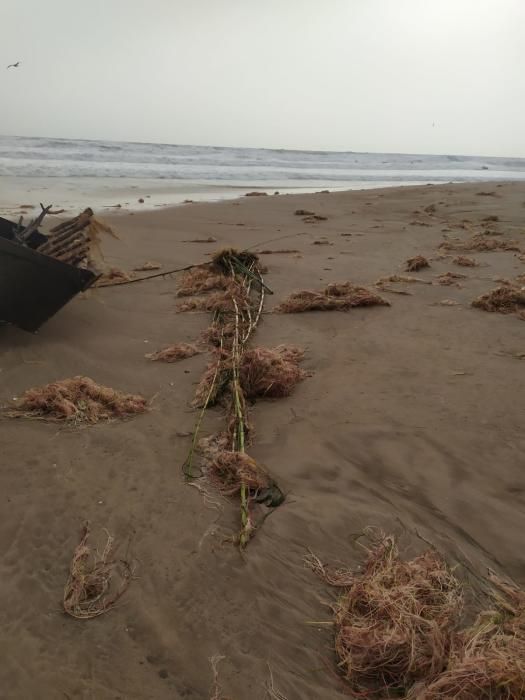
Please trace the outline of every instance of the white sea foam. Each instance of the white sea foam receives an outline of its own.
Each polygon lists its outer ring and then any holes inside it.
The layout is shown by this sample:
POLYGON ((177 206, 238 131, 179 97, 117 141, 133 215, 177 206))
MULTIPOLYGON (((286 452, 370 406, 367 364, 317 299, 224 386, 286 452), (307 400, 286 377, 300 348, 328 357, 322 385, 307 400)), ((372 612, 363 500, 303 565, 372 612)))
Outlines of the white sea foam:
POLYGON ((525 159, 478 157, 297 151, 170 145, 0 136, 0 176, 21 177, 67 177, 159 179, 230 186, 293 187, 307 187, 311 183, 351 187, 358 183, 385 183, 462 181, 505 180, 525 180, 525 159))

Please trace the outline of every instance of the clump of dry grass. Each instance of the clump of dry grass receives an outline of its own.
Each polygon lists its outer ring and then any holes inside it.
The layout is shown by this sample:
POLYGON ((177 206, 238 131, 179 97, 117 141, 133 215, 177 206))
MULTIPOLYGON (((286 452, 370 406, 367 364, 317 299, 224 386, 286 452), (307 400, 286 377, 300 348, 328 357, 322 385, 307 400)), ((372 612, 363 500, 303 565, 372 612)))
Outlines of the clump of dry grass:
POLYGON ((185 272, 181 278, 178 287, 177 296, 191 296, 200 294, 214 290, 223 290, 227 288, 231 280, 223 274, 219 274, 211 269, 210 265, 201 265, 193 268, 185 272))
POLYGON ((230 382, 232 377, 232 370, 231 359, 226 351, 218 349, 213 354, 213 360, 207 366, 198 383, 193 402, 193 406, 201 408, 215 405, 230 382))
POLYGON ((459 633, 456 638, 447 669, 433 682, 416 696, 422 700, 438 700, 452 698, 459 700, 516 700, 525 697, 525 593, 494 576, 490 577, 495 588, 492 594, 495 604, 495 610, 482 612, 473 627, 459 633))
MULTIPOLYGON (((276 398, 289 396, 297 384, 310 375, 298 366, 304 356, 304 350, 291 346, 282 345, 272 349, 260 347, 245 351, 240 359, 239 370, 239 382, 243 397, 250 399, 265 397, 276 398)), ((233 365, 231 357, 227 352, 218 350, 215 354, 214 360, 206 368, 195 391, 194 405, 199 407, 216 405, 233 378, 233 365)))
POLYGON ((213 460, 209 461, 207 465, 207 472, 211 480, 216 483, 217 487, 223 495, 232 496, 239 494, 243 483, 251 492, 255 493, 262 489, 268 489, 271 485, 271 479, 265 470, 252 458, 243 452, 222 450, 217 452, 213 460))
POLYGON ((430 267, 430 263, 429 263, 428 259, 421 255, 416 256, 411 258, 406 261, 406 270, 410 272, 417 271, 424 268, 430 267))
POLYGON ((460 255, 454 258, 453 258, 452 262, 457 265, 465 267, 475 267, 479 265, 479 264, 475 259, 460 255))
POLYGON ((497 312, 506 314, 521 311, 525 306, 525 292, 523 288, 512 285, 504 285, 494 289, 491 291, 480 296, 472 302, 472 306, 490 312, 497 312))
POLYGON ((306 290, 293 293, 274 309, 278 313, 297 313, 318 310, 324 311, 331 310, 338 310, 345 311, 355 307, 380 305, 389 306, 389 302, 377 294, 363 287, 357 286, 349 282, 331 284, 319 292, 306 290))
POLYGON ((194 356, 201 353, 203 351, 194 344, 185 343, 181 342, 167 347, 161 350, 151 353, 146 354, 145 358, 154 361, 162 361, 171 363, 194 356))
POLYGON ((278 506, 285 500, 285 496, 267 470, 244 452, 231 450, 231 436, 227 433, 220 434, 201 439, 199 446, 202 458, 202 466, 205 473, 221 494, 228 497, 241 495, 242 488, 246 489, 248 501, 254 501, 272 507, 278 506))
POLYGON ((69 575, 63 594, 63 608, 66 614, 79 619, 91 619, 107 612, 114 607, 129 585, 132 579, 133 572, 130 564, 124 560, 116 561, 114 556, 113 539, 108 533, 106 544, 102 553, 93 553, 87 542, 89 537, 89 523, 85 523, 82 529, 80 542, 75 549, 70 566, 69 575), (115 581, 118 577, 120 583, 115 586, 115 581))
POLYGON ((235 304, 243 308, 247 302, 247 291, 245 287, 234 279, 230 279, 224 278, 224 284, 223 291, 210 292, 204 296, 194 298, 178 304, 177 309, 182 312, 193 311, 202 311, 224 313, 231 313, 235 311, 235 304))
POLYGON ((289 396, 297 384, 310 375, 298 366, 304 356, 304 350, 291 346, 282 345, 272 349, 260 347, 245 351, 242 358, 239 373, 240 381, 245 397, 251 399, 260 397, 275 398, 289 396))
POLYGON ((76 423, 95 423, 120 418, 125 418, 136 414, 143 413, 148 409, 148 401, 140 395, 127 394, 98 384, 88 377, 76 376, 76 377, 54 382, 47 385, 27 390, 17 402, 15 409, 9 414, 16 417, 36 418, 53 421, 68 421, 76 423))
POLYGON ((504 251, 520 251, 519 242, 514 240, 508 241, 485 237, 483 234, 476 234, 476 235, 464 241, 458 239, 452 240, 446 240, 441 243, 439 247, 440 249, 452 251, 477 251, 481 252, 504 251))
POLYGON ((444 286, 451 286, 455 284, 457 285, 457 280, 466 278, 466 275, 458 273, 447 272, 442 274, 441 274, 436 277, 436 281, 439 285, 444 286))
MULTIPOLYGON (((380 536, 368 551, 368 558, 361 572, 353 573, 341 571, 331 574, 328 581, 333 585, 342 585, 344 590, 335 607, 335 648, 339 661, 338 666, 354 691, 364 698, 374 693, 382 698, 409 694, 415 684, 435 678, 446 667, 452 633, 459 620, 462 607, 462 595, 459 583, 437 552, 429 550, 409 561, 401 561, 394 537, 380 536)), ((315 568, 324 575, 324 570, 317 562, 315 568)))

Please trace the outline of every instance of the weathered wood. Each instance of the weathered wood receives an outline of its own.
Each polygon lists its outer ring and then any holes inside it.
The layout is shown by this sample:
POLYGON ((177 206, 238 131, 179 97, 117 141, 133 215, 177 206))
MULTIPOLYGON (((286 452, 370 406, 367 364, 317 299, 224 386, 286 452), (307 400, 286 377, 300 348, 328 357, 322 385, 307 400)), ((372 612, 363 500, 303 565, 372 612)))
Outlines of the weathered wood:
POLYGON ((27 241, 33 232, 37 230, 46 215, 51 209, 52 205, 46 206, 45 208, 41 202, 40 205, 42 210, 38 217, 30 222, 30 224, 24 229, 18 233, 18 239, 23 242, 27 241))
POLYGON ((76 217, 62 222, 49 231, 54 234, 68 231, 72 232, 81 230, 88 225, 93 214, 93 210, 89 207, 76 217))

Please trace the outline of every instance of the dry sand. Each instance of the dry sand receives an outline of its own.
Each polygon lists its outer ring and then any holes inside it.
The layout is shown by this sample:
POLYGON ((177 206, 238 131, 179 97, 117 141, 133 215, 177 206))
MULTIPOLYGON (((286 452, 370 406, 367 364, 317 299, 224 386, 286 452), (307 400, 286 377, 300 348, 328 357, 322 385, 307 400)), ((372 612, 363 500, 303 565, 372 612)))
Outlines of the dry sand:
MULTIPOLYGON (((514 315, 491 314, 469 307, 472 299, 496 286, 495 278, 513 278, 525 271, 525 265, 514 252, 472 253, 481 266, 461 269, 436 255, 444 235, 466 238, 481 230, 482 218, 496 214, 501 221, 491 224, 504 240, 523 239, 525 184, 433 186, 297 196, 258 197, 108 218, 122 239, 105 241, 107 263, 129 270, 152 259, 171 269, 204 259, 221 246, 300 250, 299 254, 267 254, 267 283, 276 293, 266 301, 268 312, 288 293, 346 280, 370 286, 377 278, 404 273, 404 260, 422 254, 432 266, 415 274, 428 281, 448 271, 465 273, 456 286, 405 284, 410 296, 384 292, 393 306, 293 315, 265 315, 254 342, 270 346, 289 342, 306 348, 305 367, 314 372, 290 398, 257 403, 252 412, 257 431, 251 455, 269 467, 288 494, 287 502, 272 513, 242 556, 226 539, 238 525, 237 505, 223 500, 218 511, 183 480, 181 471, 196 416, 188 406, 207 357, 203 354, 172 365, 145 361, 144 354, 178 341, 192 342, 209 321, 207 314, 177 314, 174 278, 91 291, 73 301, 33 336, 10 327, 0 328, 2 401, 19 395, 28 387, 81 373, 115 388, 155 398, 152 412, 131 421, 74 430, 38 422, 2 421, 0 487, 3 501, 1 537, 0 698, 19 699, 209 699, 212 655, 226 656, 219 668, 224 695, 233 700, 263 699, 271 665, 276 688, 290 700, 347 698, 336 675, 330 627, 308 623, 327 620, 332 593, 302 564, 307 547, 326 561, 360 562, 354 536, 370 524, 401 535, 401 546, 413 553, 423 546, 414 531, 435 543, 451 562, 461 562, 482 575, 488 565, 524 584, 525 487, 523 477, 523 365, 512 355, 524 352, 525 325, 514 315), (75 621, 61 613, 60 602, 69 564, 84 519, 90 519, 94 535, 106 527, 125 547, 129 536, 138 575, 116 609, 93 621, 75 621), (329 219, 307 224, 293 212, 302 207, 329 219), (212 235, 218 243, 182 243, 212 235), (430 203, 437 205, 434 215, 423 211, 430 203), (443 299, 456 300, 458 305, 439 305, 443 299), (466 229, 454 227, 467 218, 466 229)), ((209 412, 204 429, 211 432, 223 423, 219 410, 209 412)))

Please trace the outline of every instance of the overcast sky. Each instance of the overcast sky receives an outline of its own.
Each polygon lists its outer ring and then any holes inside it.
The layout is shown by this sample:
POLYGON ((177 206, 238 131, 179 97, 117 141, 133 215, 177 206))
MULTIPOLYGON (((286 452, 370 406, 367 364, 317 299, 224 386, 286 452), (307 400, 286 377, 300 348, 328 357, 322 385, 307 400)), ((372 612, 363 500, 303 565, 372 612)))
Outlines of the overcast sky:
POLYGON ((217 145, 392 152, 525 156, 525 0, 0 0, 1 58, 5 64, 21 60, 19 69, 0 68, 0 134, 217 145))

